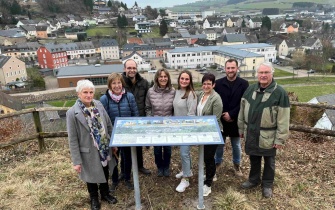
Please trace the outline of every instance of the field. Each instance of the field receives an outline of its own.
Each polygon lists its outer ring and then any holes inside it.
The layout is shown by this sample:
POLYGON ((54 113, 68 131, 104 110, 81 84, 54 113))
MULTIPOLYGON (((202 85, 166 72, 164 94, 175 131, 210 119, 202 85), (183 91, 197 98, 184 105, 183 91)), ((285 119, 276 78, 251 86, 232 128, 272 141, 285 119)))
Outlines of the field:
POLYGON ((180 5, 176 6, 171 9, 173 11, 179 12, 184 11, 197 11, 210 10, 214 10, 218 12, 231 12, 245 10, 260 10, 264 8, 271 8, 288 9, 292 9, 292 4, 295 2, 313 2, 319 4, 331 3, 330 1, 318 0, 257 0, 247 0, 247 1, 236 4, 230 5, 226 5, 226 1, 211 1, 207 0, 209 1, 198 1, 194 3, 190 3, 185 5, 180 5))
POLYGON ((309 86, 291 87, 285 87, 285 91, 286 90, 290 92, 293 92, 298 96, 299 102, 307 102, 313 98, 319 96, 330 94, 334 94, 335 92, 335 86, 333 85, 319 85, 315 86, 309 86))

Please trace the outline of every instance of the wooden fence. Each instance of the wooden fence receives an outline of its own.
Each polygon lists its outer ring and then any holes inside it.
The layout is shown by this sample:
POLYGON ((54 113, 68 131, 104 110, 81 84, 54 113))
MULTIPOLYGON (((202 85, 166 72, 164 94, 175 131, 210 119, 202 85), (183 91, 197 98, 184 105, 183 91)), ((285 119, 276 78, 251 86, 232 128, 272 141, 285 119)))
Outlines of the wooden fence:
MULTIPOLYGON (((66 107, 45 107, 43 108, 35 108, 25 109, 20 111, 7 114, 0 115, 0 119, 3 119, 22 115, 32 113, 36 130, 36 133, 21 138, 15 139, 11 139, 5 143, 0 143, 0 149, 33 139, 38 139, 39 147, 39 151, 42 152, 45 150, 45 138, 65 137, 69 136, 66 131, 56 132, 43 132, 41 123, 40 118, 40 112, 51 111, 66 111, 70 108, 66 107)), ((335 131, 331 130, 320 129, 307 126, 300 125, 290 124, 290 131, 296 131, 321 135, 330 136, 335 136, 335 131)), ((328 109, 335 110, 335 106, 331 105, 317 104, 306 103, 296 102, 290 102, 292 106, 297 106, 317 108, 328 109)))

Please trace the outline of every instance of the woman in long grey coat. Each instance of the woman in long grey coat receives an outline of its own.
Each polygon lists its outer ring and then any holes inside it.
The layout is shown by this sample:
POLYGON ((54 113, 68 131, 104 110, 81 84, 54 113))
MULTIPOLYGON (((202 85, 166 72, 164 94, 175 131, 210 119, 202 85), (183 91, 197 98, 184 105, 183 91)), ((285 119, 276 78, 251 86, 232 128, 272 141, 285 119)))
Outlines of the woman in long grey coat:
MULTIPOLYGON (((93 99, 95 88, 92 82, 88 80, 80 80, 77 84, 76 91, 78 95, 78 98, 75 104, 68 110, 66 114, 69 145, 74 170, 79 174, 80 179, 87 183, 87 187, 91 201, 91 209, 100 209, 98 189, 100 192, 101 199, 111 204, 115 204, 117 202, 116 198, 110 195, 108 187, 109 165, 115 165, 115 161, 110 154, 109 141, 112 130, 112 125, 108 115, 101 103, 93 99)), ((115 153, 116 148, 112 149, 115 153)))

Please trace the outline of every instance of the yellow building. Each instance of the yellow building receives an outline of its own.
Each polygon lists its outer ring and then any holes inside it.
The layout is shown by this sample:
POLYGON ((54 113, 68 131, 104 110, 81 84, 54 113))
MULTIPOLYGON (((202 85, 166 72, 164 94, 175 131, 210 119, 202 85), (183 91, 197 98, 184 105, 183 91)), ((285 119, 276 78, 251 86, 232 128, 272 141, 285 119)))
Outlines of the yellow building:
POLYGON ((19 100, 9 95, 2 92, 0 92, 0 114, 6 114, 14 112, 22 109, 23 107, 22 102, 19 100))

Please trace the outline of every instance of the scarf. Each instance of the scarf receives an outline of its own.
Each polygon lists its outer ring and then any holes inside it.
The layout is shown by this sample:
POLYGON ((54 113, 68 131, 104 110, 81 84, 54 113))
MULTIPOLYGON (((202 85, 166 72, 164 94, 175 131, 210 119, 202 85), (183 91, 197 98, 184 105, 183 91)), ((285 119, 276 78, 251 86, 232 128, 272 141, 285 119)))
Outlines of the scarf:
POLYGON ((111 99, 117 103, 119 103, 119 102, 121 99, 123 94, 125 93, 125 89, 123 88, 121 93, 122 94, 118 95, 113 94, 113 92, 109 90, 108 89, 109 96, 110 94, 111 99))
POLYGON ((110 159, 109 152, 109 148, 108 141, 101 117, 99 111, 92 100, 91 105, 91 107, 87 108, 82 102, 79 98, 76 102, 78 104, 84 115, 90 129, 90 134, 93 140, 93 142, 94 146, 98 149, 101 163, 103 167, 107 166, 108 162, 110 159))

